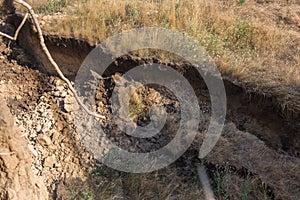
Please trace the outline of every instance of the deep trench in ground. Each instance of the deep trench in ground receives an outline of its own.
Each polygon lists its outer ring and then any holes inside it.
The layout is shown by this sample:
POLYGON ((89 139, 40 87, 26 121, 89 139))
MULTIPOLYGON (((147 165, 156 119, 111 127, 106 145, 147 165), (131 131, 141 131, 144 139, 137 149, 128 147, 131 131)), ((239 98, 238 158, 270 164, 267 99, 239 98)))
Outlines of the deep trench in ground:
MULTIPOLYGON (((277 102, 276 97, 270 95, 266 96, 258 91, 252 91, 251 88, 246 88, 238 83, 234 83, 227 77, 223 77, 227 98, 227 115, 226 120, 234 122, 239 130, 248 132, 256 136, 263 141, 270 147, 280 152, 289 154, 293 156, 300 157, 300 114, 292 111, 282 111, 281 106, 277 102)), ((88 55, 96 46, 90 44, 84 40, 55 36, 49 36, 45 35, 45 42, 49 49, 54 59, 61 68, 62 72, 71 80, 74 81, 78 70, 84 60, 88 55)), ((198 97, 205 97, 204 100, 210 102, 209 95, 206 85, 203 79, 196 69, 191 64, 183 62, 177 63, 165 63, 157 58, 153 57, 140 58, 136 56, 129 55, 125 55, 116 59, 106 70, 102 77, 109 77, 117 73, 123 74, 137 66, 152 63, 164 64, 170 66, 181 73, 190 83, 198 97)), ((57 75, 55 71, 42 51, 38 42, 36 35, 29 26, 25 26, 24 30, 22 31, 18 41, 18 45, 25 49, 33 58, 33 65, 46 74, 57 75)), ((13 22, 19 21, 13 17, 13 22)))
MULTIPOLYGON (((232 82, 229 78, 224 77, 224 82, 227 98, 227 110, 226 123, 233 122, 238 129, 243 132, 247 132, 254 135, 265 143, 270 148, 282 155, 287 155, 293 157, 300 157, 300 139, 299 114, 282 112, 274 96, 265 96, 258 92, 254 92, 237 84, 232 82)), ((156 58, 151 57, 141 58, 131 55, 124 55, 111 64, 102 77, 110 79, 117 73, 123 74, 137 66, 150 63, 159 63, 167 65, 180 72, 189 81, 200 101, 198 102, 206 105, 208 114, 210 111, 210 100, 208 91, 206 85, 201 76, 190 63, 165 63, 156 58)), ((52 55, 64 73, 70 80, 74 81, 77 72, 84 59, 95 46, 91 45, 83 40, 46 35, 45 38, 46 43, 52 55)), ((39 42, 35 35, 29 27, 25 26, 24 30, 22 31, 17 44, 24 49, 31 58, 30 66, 42 72, 41 82, 43 90, 49 90, 47 85, 48 77, 57 75, 40 49, 39 42)), ((192 166, 191 162, 197 162, 197 151, 191 149, 174 165, 183 166, 188 162, 185 166, 192 166), (192 157, 192 159, 186 161, 186 157, 192 157)), ((246 177, 250 172, 246 169, 242 167, 241 168, 233 167, 235 172, 242 177, 246 177)), ((179 172, 188 177, 193 176, 190 169, 185 172, 179 172)), ((267 186, 269 192, 268 196, 272 199, 274 195, 271 187, 267 186)), ((207 163, 207 167, 213 171, 217 166, 213 164, 207 163)), ((106 97, 110 97, 111 89, 108 83, 107 92, 106 97)), ((61 108, 54 108, 57 110, 61 108)))

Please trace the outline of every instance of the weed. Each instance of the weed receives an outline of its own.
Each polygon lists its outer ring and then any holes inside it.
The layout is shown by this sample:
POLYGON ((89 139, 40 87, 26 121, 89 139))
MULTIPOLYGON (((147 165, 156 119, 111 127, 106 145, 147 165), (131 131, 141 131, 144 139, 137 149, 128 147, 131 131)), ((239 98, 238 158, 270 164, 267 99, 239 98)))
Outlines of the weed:
POLYGON ((84 191, 82 194, 81 200, 95 200, 95 198, 94 194, 90 191, 86 190, 88 191, 84 191))
POLYGON ((197 169, 195 168, 192 169, 192 175, 193 173, 192 178, 194 182, 198 182, 199 180, 199 176, 197 172, 197 169))
POLYGON ((224 43, 219 37, 217 34, 210 34, 203 36, 202 43, 206 48, 206 49, 210 54, 216 58, 221 57, 224 53, 224 43))
POLYGON ((218 197, 222 199, 227 200, 229 199, 229 182, 228 178, 224 173, 217 170, 215 173, 216 189, 215 191, 218 197))
POLYGON ((243 200, 247 200, 250 192, 251 190, 250 174, 248 173, 246 177, 246 178, 243 189, 241 195, 241 199, 243 200))
POLYGON ((244 20, 238 19, 235 23, 233 27, 231 29, 226 39, 230 48, 235 51, 237 50, 241 50, 244 52, 249 52, 253 51, 257 48, 256 47, 254 39, 256 34, 257 34, 257 30, 253 25, 248 22, 244 20))
POLYGON ((138 117, 143 117, 147 114, 144 108, 144 103, 142 99, 138 94, 134 93, 130 99, 129 102, 129 117, 136 119, 138 117))
POLYGON ((246 0, 239 0, 239 3, 242 4, 246 3, 246 0))
POLYGON ((83 185, 82 188, 77 188, 69 187, 69 196, 70 194, 69 199, 72 200, 95 200, 95 196, 93 192, 90 190, 89 189, 86 185, 83 185))
POLYGON ((169 21, 167 16, 165 15, 163 16, 162 25, 164 27, 168 27, 169 25, 169 21))
POLYGON ((132 19, 133 21, 137 19, 139 17, 139 13, 137 9, 133 6, 129 4, 128 3, 125 7, 126 12, 126 16, 129 16, 131 21, 132 19))
MULTIPOLYGON (((48 33, 68 35, 71 34, 76 37, 82 37, 93 43, 98 43, 110 36, 120 32, 134 28, 145 27, 158 27, 160 26, 186 32, 191 36, 196 37, 200 43, 204 45, 215 60, 222 72, 237 77, 249 79, 249 72, 255 74, 255 79, 266 78, 266 75, 280 77, 280 71, 285 70, 287 75, 294 66, 299 66, 297 62, 291 63, 288 59, 292 56, 284 56, 288 50, 286 45, 289 40, 289 36, 280 29, 253 19, 243 17, 237 13, 231 11, 217 2, 213 1, 202 1, 197 0, 185 1, 181 0, 175 1, 164 1, 158 0, 154 1, 146 0, 128 1, 130 0, 118 1, 107 1, 101 0, 97 1, 75 0, 70 1, 64 0, 53 0, 49 1, 41 0, 34 8, 41 7, 45 8, 39 11, 44 14, 62 11, 68 15, 77 17, 67 17, 60 20, 49 21, 44 27, 48 33), (263 67, 267 69, 257 77, 256 69, 261 67, 260 62, 269 63, 263 67), (232 71, 230 63, 232 63, 237 56, 243 58, 232 71), (282 64, 292 66, 283 68, 279 67, 274 67, 274 64, 281 66, 282 64), (280 61, 276 58, 285 58, 280 61), (247 67, 247 72, 243 70, 247 67)), ((296 80, 284 76, 283 81, 290 82, 296 80)), ((241 4, 247 0, 240 0, 241 4)))
POLYGON ((51 0, 49 3, 39 8, 39 10, 40 10, 46 13, 51 14, 59 12, 62 12, 63 10, 67 5, 67 4, 66 0, 51 0))

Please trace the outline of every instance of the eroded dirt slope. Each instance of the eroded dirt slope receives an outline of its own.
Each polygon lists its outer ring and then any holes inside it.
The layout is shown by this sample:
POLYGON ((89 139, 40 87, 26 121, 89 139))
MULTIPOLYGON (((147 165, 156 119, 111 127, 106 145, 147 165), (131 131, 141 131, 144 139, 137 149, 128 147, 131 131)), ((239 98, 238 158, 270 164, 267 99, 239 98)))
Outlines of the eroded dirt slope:
POLYGON ((28 145, 26 139, 23 137, 21 137, 21 133, 15 125, 14 122, 14 118, 6 104, 5 100, 0 97, 0 165, 0 199, 13 199, 15 200, 22 199, 25 197, 30 199, 37 200, 48 199, 48 192, 42 178, 38 176, 31 170, 32 158, 31 154, 28 150, 28 145))
MULTIPOLYGON (((9 189, 14 186, 18 199, 24 199, 22 195, 28 193, 35 196, 53 199, 78 199, 82 198, 103 199, 200 199, 204 198, 202 188, 194 171, 198 161, 198 152, 210 115, 210 103, 207 91, 203 88, 197 92, 202 113, 204 118, 197 138, 189 150, 177 161, 167 168, 154 173, 137 175, 122 173, 109 169, 96 162, 81 144, 81 138, 75 128, 73 118, 72 96, 66 85, 57 77, 42 73, 38 69, 36 64, 17 44, 6 41, 0 41, 0 96, 7 105, 14 116, 10 116, 8 109, 4 106, 1 112, 0 122, 5 134, 1 135, 1 148, 4 147, 3 152, 15 152, 15 154, 2 156, 0 164, 3 170, 5 179, 1 179, 3 198, 13 199, 14 192, 9 189), (21 189, 15 181, 22 180, 14 177, 16 174, 26 181, 21 189), (10 171, 10 163, 24 163, 16 166, 15 171, 10 171), (33 185, 38 179, 42 179, 43 183, 39 183, 39 188, 33 185), (44 193, 43 184, 47 187, 49 195, 44 193), (16 133, 12 130, 14 119, 15 123, 16 133), (7 137, 7 133, 12 133, 11 138, 7 137), (25 166, 19 170, 18 166, 25 166), (18 169, 21 173, 15 173, 18 169)), ((299 153, 297 138, 297 127, 294 122, 289 123, 285 121, 276 110, 276 106, 272 107, 262 103, 250 101, 241 88, 236 89, 228 85, 229 108, 227 120, 223 134, 213 152, 204 160, 218 199, 222 199, 228 195, 230 199, 240 199, 244 191, 245 185, 250 184, 247 195, 251 199, 297 199, 300 195, 299 153), (223 173, 222 178, 229 180, 228 191, 218 191, 218 170, 223 173), (277 126, 273 127, 272 121, 279 124, 282 128, 278 130, 277 126), (289 136, 293 137, 293 142, 286 142, 289 136)), ((109 99, 116 80, 120 79, 120 74, 113 72, 111 76, 106 77, 100 82, 96 98, 97 104, 97 111, 107 117, 108 121, 99 121, 109 135, 111 140, 117 143, 123 148, 134 147, 133 151, 146 151, 154 147, 158 148, 168 140, 166 132, 157 138, 152 138, 146 141, 133 139, 120 131, 116 131, 112 120, 109 99)), ((162 90, 144 87, 137 95, 136 99, 147 98, 146 105, 136 108, 135 119, 138 123, 145 123, 148 119, 143 110, 147 110, 152 103, 161 103, 170 110, 175 116, 169 130, 176 129, 176 113, 178 108, 178 102, 172 96, 162 90)), ((15 28, 8 26, 5 30, 12 33, 15 28)), ((105 148, 106 143, 100 144, 105 148)))

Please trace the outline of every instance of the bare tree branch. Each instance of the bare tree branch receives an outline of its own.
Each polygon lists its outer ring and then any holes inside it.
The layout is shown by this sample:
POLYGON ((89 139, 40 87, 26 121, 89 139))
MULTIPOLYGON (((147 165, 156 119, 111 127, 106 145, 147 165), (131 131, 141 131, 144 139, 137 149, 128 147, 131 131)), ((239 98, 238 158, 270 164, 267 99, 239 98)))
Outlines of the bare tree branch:
POLYGON ((11 40, 15 40, 13 41, 17 40, 18 35, 20 31, 25 23, 28 17, 28 13, 26 13, 26 14, 18 28, 15 33, 14 37, 11 36, 7 34, 3 33, 0 31, 0 35, 6 37, 11 40))
MULTIPOLYGON (((42 49, 46 55, 50 62, 53 66, 61 79, 66 82, 69 88, 74 95, 75 98, 78 103, 88 114, 97 118, 105 119, 105 116, 95 113, 87 108, 80 99, 76 92, 71 83, 64 75, 57 64, 54 60, 45 44, 44 39, 40 25, 36 15, 32 7, 26 2, 22 0, 15 0, 15 2, 20 4, 25 7, 26 7, 29 12, 35 26, 37 30, 38 34, 38 35, 42 49)), ((22 29, 20 27, 18 28, 22 29)))

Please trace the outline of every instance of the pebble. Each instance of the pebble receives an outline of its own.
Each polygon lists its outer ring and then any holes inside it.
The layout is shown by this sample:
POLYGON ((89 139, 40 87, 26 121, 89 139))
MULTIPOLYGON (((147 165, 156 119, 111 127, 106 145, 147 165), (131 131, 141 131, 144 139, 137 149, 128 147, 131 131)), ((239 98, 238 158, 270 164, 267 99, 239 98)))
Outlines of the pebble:
POLYGON ((43 132, 44 133, 48 132, 51 128, 52 126, 52 122, 50 121, 46 121, 43 125, 42 133, 43 132))
POLYGON ((43 127, 39 124, 37 125, 35 130, 37 131, 35 132, 40 132, 42 128, 43 127))
POLYGON ((52 140, 56 145, 57 143, 59 140, 58 141, 60 134, 59 133, 55 131, 52 135, 51 138, 52 136, 52 140))
POLYGON ((56 86, 56 90, 58 91, 62 91, 61 92, 65 90, 63 89, 65 89, 63 85, 58 85, 60 86, 56 86))
POLYGON ((45 21, 40 21, 40 25, 41 27, 45 25, 45 21))
POLYGON ((57 91, 53 92, 53 95, 56 97, 60 97, 60 91, 57 91))
POLYGON ((68 115, 64 115, 65 120, 69 123, 73 121, 73 117, 71 115, 67 114, 68 115))
POLYGON ((62 122, 58 122, 56 123, 57 131, 62 131, 64 127, 64 126, 62 122))
POLYGON ((39 143, 43 146, 50 146, 52 143, 51 139, 47 135, 41 134, 40 134, 37 139, 38 139, 39 143))
POLYGON ((45 96, 41 96, 40 99, 42 102, 46 102, 46 97, 45 96))
POLYGON ((67 96, 67 92, 66 91, 62 91, 60 96, 62 97, 66 97, 67 96))
POLYGON ((34 146, 29 144, 28 147, 28 148, 32 154, 36 157, 38 156, 38 152, 35 150, 34 146))
POLYGON ((71 112, 73 109, 72 110, 73 105, 71 104, 64 104, 64 108, 67 112, 71 112))
POLYGON ((52 156, 45 158, 44 163, 44 167, 47 167, 52 168, 57 162, 55 156, 52 155, 52 156))
POLYGON ((73 97, 69 96, 65 98, 64 101, 65 104, 72 104, 76 101, 75 100, 73 97))
POLYGON ((59 163, 55 163, 55 167, 58 168, 60 168, 62 165, 59 163))
POLYGON ((97 100, 101 100, 103 98, 101 94, 102 93, 97 92, 96 95, 95 99, 97 100))

